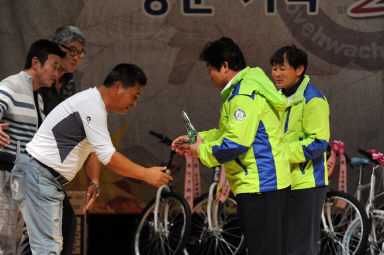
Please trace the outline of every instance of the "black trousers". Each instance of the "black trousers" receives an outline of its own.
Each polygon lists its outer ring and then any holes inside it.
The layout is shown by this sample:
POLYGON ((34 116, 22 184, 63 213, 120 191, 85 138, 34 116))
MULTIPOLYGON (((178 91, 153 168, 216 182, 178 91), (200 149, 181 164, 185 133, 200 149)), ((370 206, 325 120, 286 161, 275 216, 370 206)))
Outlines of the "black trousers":
POLYGON ((288 255, 313 255, 317 254, 318 248, 318 243, 320 236, 320 228, 321 214, 326 192, 326 186, 320 187, 297 190, 292 190, 290 194, 289 224, 288 227, 288 255))
POLYGON ((246 246, 248 250, 248 255, 283 255, 287 254, 287 228, 289 204, 289 197, 290 187, 280 190, 261 193, 244 193, 236 195, 236 199, 238 210, 238 215, 241 228, 245 236, 246 246))
MULTIPOLYGON (((65 192, 65 197, 63 201, 63 215, 62 224, 63 244, 63 248, 60 254, 63 255, 72 255, 72 252, 74 241, 76 230, 76 226, 77 222, 76 220, 76 216, 71 205, 68 197, 65 192)), ((29 242, 29 239, 26 227, 24 223, 24 227, 22 239, 21 239, 18 251, 18 255, 32 255, 32 253, 29 242)))

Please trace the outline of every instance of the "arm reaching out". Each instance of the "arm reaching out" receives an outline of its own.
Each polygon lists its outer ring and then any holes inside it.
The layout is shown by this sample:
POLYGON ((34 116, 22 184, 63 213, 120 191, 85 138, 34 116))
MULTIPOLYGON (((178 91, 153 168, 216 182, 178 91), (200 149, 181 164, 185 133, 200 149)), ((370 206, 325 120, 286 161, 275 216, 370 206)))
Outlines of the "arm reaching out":
POLYGON ((118 152, 115 152, 112 157, 107 166, 116 173, 120 175, 137 179, 142 180, 156 187, 159 187, 163 185, 168 183, 169 181, 174 179, 170 175, 163 172, 167 167, 160 167, 156 166, 148 168, 146 168, 133 162, 118 152))

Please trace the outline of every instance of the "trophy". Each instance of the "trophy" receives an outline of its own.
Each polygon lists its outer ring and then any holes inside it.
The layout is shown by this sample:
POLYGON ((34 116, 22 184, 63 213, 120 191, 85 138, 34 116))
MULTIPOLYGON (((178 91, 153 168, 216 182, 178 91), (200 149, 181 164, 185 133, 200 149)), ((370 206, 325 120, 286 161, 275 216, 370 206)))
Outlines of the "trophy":
POLYGON ((182 115, 186 129, 187 131, 190 144, 194 144, 196 141, 198 134, 198 133, 194 127, 193 126, 186 112, 184 111, 182 111, 182 115))

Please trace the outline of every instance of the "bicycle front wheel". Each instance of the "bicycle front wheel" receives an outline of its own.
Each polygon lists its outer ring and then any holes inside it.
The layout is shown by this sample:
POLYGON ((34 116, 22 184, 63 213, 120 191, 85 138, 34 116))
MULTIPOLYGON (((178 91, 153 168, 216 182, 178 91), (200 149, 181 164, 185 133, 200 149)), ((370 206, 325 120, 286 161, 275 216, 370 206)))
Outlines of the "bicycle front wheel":
POLYGON ((356 254, 357 255, 363 253, 366 246, 370 227, 368 219, 363 207, 355 198, 350 195, 343 192, 333 191, 327 192, 325 201, 323 207, 321 222, 321 237, 319 254, 342 255, 356 254))
POLYGON ((155 228, 155 199, 150 202, 144 209, 135 233, 134 244, 134 254, 139 255, 153 254, 166 255, 180 254, 184 247, 185 242, 190 230, 191 218, 191 214, 189 206, 183 197, 176 193, 166 192, 161 195, 157 216, 158 218, 157 228, 155 228))
POLYGON ((211 228, 209 228, 207 211, 208 203, 208 194, 204 194, 195 201, 195 205, 192 211, 192 218, 191 231, 186 246, 186 251, 189 255, 214 254, 240 254, 244 246, 244 235, 242 234, 238 220, 237 211, 237 205, 235 200, 232 195, 223 203, 213 200, 212 202, 217 204, 212 206, 212 208, 216 208, 212 214, 213 223, 211 228))

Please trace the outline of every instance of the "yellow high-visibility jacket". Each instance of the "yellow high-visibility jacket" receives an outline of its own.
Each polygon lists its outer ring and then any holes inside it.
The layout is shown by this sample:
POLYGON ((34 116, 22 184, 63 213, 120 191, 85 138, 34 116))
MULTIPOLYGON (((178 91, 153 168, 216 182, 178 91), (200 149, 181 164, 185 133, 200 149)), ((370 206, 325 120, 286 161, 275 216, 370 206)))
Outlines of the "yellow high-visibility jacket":
POLYGON ((260 68, 251 68, 247 67, 237 74, 231 82, 231 86, 222 93, 221 117, 218 129, 214 129, 198 133, 204 143, 198 147, 198 152, 201 162, 208 167, 213 167, 220 164, 224 164, 231 189, 234 194, 245 193, 266 192, 286 188, 291 184, 288 158, 284 155, 283 134, 283 128, 280 118, 280 114, 286 107, 287 99, 277 91, 274 85, 260 68))

